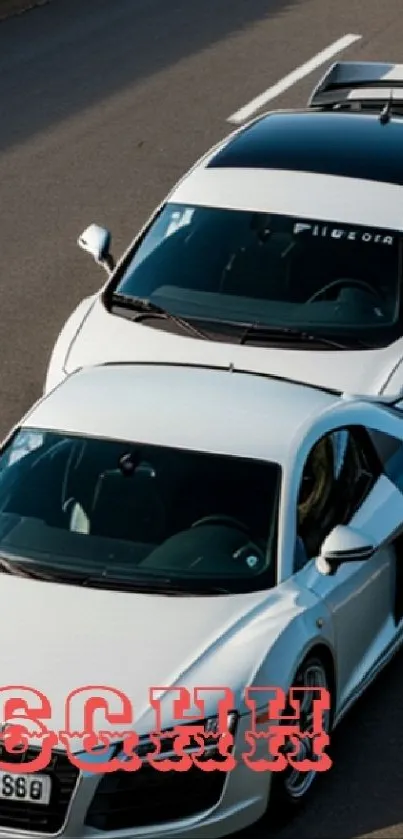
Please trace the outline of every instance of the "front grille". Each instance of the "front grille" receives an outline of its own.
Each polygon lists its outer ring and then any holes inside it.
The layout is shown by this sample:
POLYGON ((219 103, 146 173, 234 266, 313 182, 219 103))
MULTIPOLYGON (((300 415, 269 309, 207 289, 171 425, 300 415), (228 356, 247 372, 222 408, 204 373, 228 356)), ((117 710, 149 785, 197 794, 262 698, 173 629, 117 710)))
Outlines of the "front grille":
MULTIPOLYGON (((187 772, 159 772, 146 761, 146 754, 155 751, 147 738, 142 738, 136 752, 144 761, 140 769, 132 773, 118 770, 103 777, 98 787, 87 814, 85 825, 103 831, 121 830, 152 825, 193 817, 215 806, 221 798, 227 775, 224 771, 203 772, 199 767, 193 765, 187 772)), ((173 760, 181 760, 172 753, 172 740, 168 738, 161 741, 160 754, 173 760)), ((201 761, 213 758, 220 762, 225 759, 219 755, 216 744, 207 747, 201 761)))
MULTIPOLYGON (((67 756, 60 752, 53 752, 50 764, 38 774, 50 776, 52 783, 52 790, 49 805, 40 805, 27 802, 11 801, 0 798, 0 827, 53 834, 61 830, 66 818, 68 807, 78 780, 79 770, 71 764, 67 756)), ((2 760, 15 764, 18 772, 18 764, 31 761, 38 755, 39 749, 31 747, 24 753, 8 753, 4 746, 0 744, 0 756, 2 760)), ((34 778, 36 774, 27 774, 26 778, 34 778)))
POLYGON ((194 816, 214 806, 220 799, 226 777, 224 772, 204 772, 195 766, 186 772, 159 772, 151 766, 145 765, 135 773, 126 773, 119 770, 103 777, 87 814, 86 825, 104 831, 120 830, 162 823, 194 816))

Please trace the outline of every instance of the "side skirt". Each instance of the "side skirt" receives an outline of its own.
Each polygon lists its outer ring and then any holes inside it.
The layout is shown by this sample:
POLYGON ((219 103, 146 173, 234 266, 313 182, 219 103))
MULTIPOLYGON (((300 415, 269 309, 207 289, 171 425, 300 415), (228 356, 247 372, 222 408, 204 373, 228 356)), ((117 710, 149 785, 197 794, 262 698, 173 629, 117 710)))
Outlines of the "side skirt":
POLYGON ((369 686, 373 683, 383 670, 392 660, 403 644, 403 626, 401 626, 394 640, 388 646, 382 654, 377 660, 369 672, 361 681, 354 690, 350 697, 346 701, 337 712, 334 718, 332 729, 335 729, 353 706, 363 695, 369 686))

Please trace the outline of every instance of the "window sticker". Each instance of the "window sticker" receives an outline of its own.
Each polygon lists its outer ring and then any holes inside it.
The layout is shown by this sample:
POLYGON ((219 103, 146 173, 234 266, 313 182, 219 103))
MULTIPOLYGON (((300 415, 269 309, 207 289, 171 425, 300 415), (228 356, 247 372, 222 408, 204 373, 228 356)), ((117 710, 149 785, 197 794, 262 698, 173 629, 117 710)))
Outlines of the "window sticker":
POLYGON ((8 459, 8 466, 12 465, 26 456, 31 452, 38 448, 43 444, 44 436, 41 432, 22 431, 19 435, 18 439, 12 446, 8 459))
POLYGON ((359 230, 346 227, 335 226, 328 224, 318 223, 294 222, 293 232, 295 235, 304 234, 319 238, 330 238, 334 240, 353 241, 367 243, 379 244, 392 246, 395 241, 395 236, 374 230, 359 229, 359 230))
POLYGON ((175 210, 172 214, 170 222, 168 226, 165 234, 165 238, 167 238, 175 233, 182 228, 190 225, 194 214, 194 208, 187 208, 182 211, 175 210))

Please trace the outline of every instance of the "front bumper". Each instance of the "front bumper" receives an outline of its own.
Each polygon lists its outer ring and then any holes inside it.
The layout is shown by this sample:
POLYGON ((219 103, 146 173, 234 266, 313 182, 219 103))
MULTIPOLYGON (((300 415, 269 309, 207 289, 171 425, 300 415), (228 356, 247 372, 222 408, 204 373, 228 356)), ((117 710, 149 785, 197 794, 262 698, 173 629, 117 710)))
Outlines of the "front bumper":
POLYGON ((254 824, 265 812, 270 786, 270 773, 251 771, 241 759, 247 748, 244 734, 250 726, 250 717, 240 717, 236 733, 234 755, 238 764, 232 772, 203 772, 197 769, 186 772, 159 772, 148 768, 146 777, 142 770, 133 773, 115 772, 103 775, 82 773, 76 777, 67 764, 65 755, 59 755, 59 779, 55 784, 60 794, 64 791, 64 798, 59 801, 59 818, 64 820, 56 832, 54 820, 44 828, 34 810, 35 805, 26 805, 24 818, 24 805, 17 802, 13 812, 12 802, 7 802, 7 822, 4 821, 4 809, 0 800, 0 839, 50 839, 57 836, 63 839, 155 839, 220 839, 254 824), (121 827, 127 816, 125 809, 131 812, 131 826, 121 827), (68 786, 70 791, 66 798, 66 790, 68 786))

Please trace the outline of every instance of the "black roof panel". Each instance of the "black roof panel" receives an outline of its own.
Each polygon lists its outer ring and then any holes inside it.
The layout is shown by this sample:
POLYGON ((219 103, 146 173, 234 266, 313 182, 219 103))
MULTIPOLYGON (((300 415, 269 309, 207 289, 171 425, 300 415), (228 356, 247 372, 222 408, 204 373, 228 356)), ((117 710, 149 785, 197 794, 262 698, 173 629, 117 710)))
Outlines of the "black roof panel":
POLYGON ((403 185, 403 119, 392 117, 389 123, 382 125, 377 116, 359 113, 304 111, 276 113, 266 115, 239 134, 209 162, 209 167, 262 168, 299 171, 348 177, 403 185))

